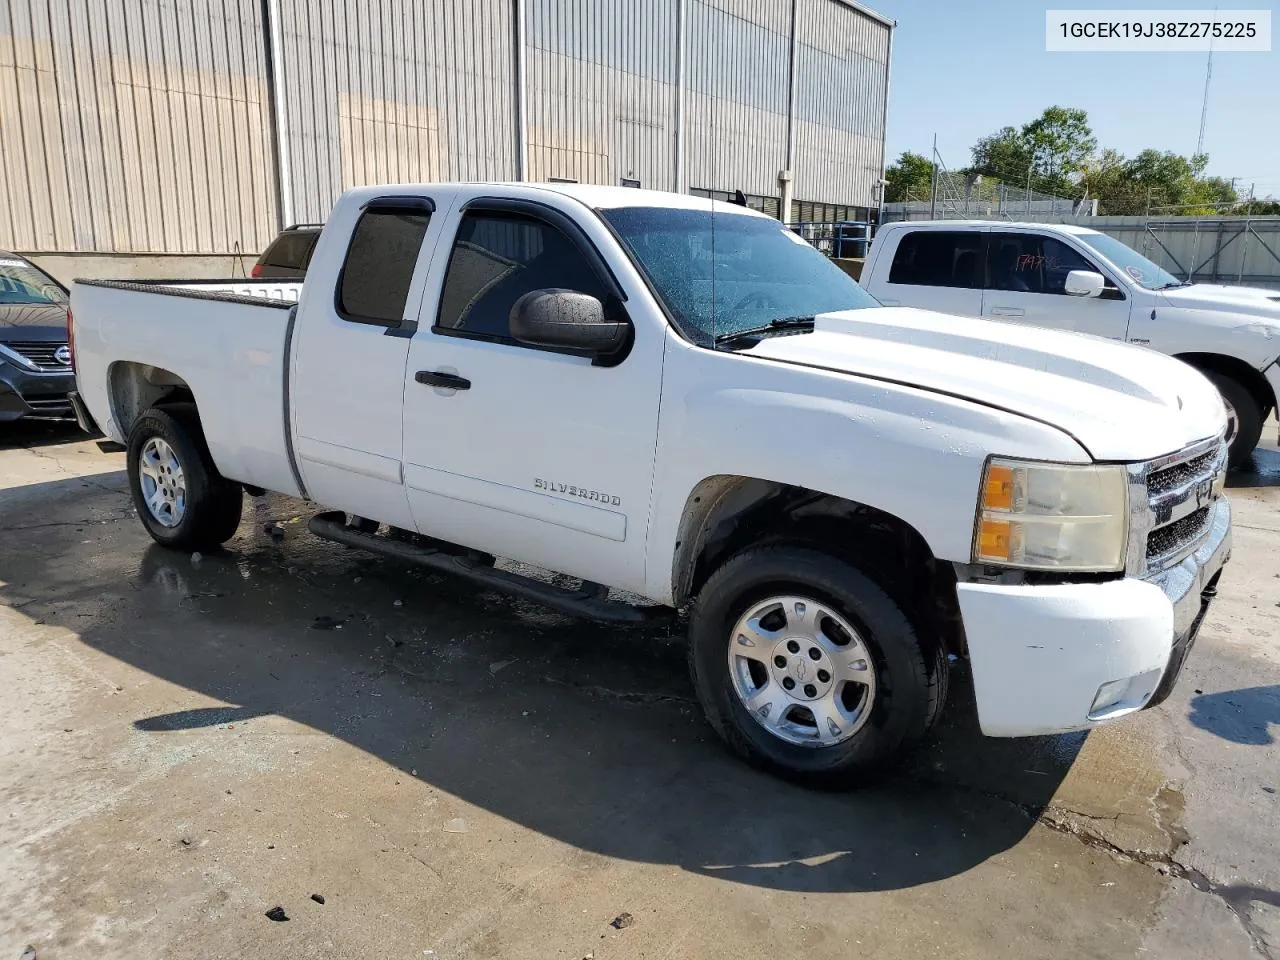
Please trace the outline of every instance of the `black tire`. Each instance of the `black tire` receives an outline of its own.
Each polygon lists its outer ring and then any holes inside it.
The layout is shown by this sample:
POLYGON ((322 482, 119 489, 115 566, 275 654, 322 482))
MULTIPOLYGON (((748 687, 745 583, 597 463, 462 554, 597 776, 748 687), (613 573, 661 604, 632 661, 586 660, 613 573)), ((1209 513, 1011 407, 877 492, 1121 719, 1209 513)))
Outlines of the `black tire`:
POLYGON ((127 450, 127 467, 131 494, 140 519, 150 535, 157 543, 176 550, 195 551, 216 549, 234 535, 240 522, 243 502, 243 490, 240 484, 223 478, 217 471, 211 459, 194 405, 190 404, 176 404, 147 410, 136 421, 129 435, 127 450), (186 488, 185 511, 176 526, 166 526, 153 516, 144 498, 139 477, 139 460, 145 444, 153 437, 160 437, 171 447, 181 466, 186 488))
POLYGON ((872 781, 890 761, 917 745, 938 718, 946 699, 949 665, 940 644, 921 638, 906 615, 880 586, 853 565, 810 547, 779 544, 748 549, 732 557, 709 578, 696 599, 690 619, 689 660, 693 683, 709 723, 733 751, 767 772, 810 786, 845 788, 872 781), (755 720, 735 692, 728 664, 728 646, 734 625, 751 605, 780 592, 792 592, 829 605, 856 628, 876 663, 877 695, 866 723, 848 740, 829 746, 802 746, 780 739, 755 720))
POLYGON ((1246 462, 1256 447, 1261 436, 1263 421, 1262 411, 1253 395, 1237 381, 1226 375, 1217 372, 1201 371, 1216 386, 1223 398, 1235 412, 1236 422, 1236 433, 1229 446, 1228 460, 1230 468, 1238 468, 1246 462))

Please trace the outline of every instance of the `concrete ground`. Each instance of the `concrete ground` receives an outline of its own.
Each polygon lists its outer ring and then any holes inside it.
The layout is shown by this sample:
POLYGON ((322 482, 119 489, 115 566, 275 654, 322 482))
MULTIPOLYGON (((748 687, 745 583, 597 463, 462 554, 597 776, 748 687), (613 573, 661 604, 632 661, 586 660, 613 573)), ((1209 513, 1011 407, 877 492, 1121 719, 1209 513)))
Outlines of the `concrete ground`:
POLYGON ((603 629, 319 541, 306 532, 304 504, 276 498, 246 502, 246 519, 227 552, 200 558, 152 547, 126 496, 122 457, 62 426, 0 424, 0 915, 0 960, 67 958, 499 957, 504 958, 967 958, 1280 957, 1280 486, 1280 452, 1271 444, 1230 491, 1237 518, 1235 555, 1178 690, 1165 706, 1091 734, 1008 742, 978 737, 962 681, 936 740, 884 785, 847 795, 805 792, 756 773, 726 755, 699 717, 684 667, 678 622, 665 629, 603 629), (268 520, 284 523, 280 543, 262 531, 268 520), (264 916, 279 904, 288 922, 264 916))

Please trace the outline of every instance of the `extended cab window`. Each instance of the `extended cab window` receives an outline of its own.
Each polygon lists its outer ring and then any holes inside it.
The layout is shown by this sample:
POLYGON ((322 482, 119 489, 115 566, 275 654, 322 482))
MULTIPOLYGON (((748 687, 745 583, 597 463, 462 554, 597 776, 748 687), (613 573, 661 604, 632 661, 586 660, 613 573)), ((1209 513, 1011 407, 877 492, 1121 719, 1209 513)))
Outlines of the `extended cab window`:
POLYGON ((483 211, 466 214, 461 222, 445 276, 436 331, 488 339, 510 340, 509 317, 512 306, 523 295, 538 289, 559 288, 590 294, 609 306, 610 295, 578 246, 555 226, 534 217, 516 213, 483 211))
POLYGON ((1065 279, 1071 270, 1098 271, 1097 267, 1068 245, 1053 237, 1031 234, 992 234, 989 246, 989 288, 1004 291, 1065 295, 1065 279))
POLYGON ((982 278, 984 233, 975 231, 961 232, 919 230, 909 233, 900 240, 890 270, 889 283, 896 284, 982 289, 982 278))
POLYGON ((340 276, 337 300, 338 313, 349 321, 394 326, 401 323, 418 256, 429 221, 429 213, 424 209, 379 207, 365 210, 355 228, 340 276))

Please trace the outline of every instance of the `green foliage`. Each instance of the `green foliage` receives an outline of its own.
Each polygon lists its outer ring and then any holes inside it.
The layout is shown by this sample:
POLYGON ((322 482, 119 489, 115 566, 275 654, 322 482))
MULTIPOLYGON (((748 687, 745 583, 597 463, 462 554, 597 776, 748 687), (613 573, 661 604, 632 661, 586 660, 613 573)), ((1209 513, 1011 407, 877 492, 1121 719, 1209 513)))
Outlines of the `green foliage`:
POLYGON ((972 149, 971 172, 998 178, 1011 185, 1019 185, 1029 178, 1035 190, 1065 196, 1075 194, 1074 181, 1098 145, 1089 125, 1086 111, 1052 105, 1043 111, 1041 116, 1017 129, 1009 125, 979 140, 972 149))
POLYGON ((919 154, 908 151, 902 153, 894 164, 887 168, 885 177, 887 181, 885 197, 887 202, 897 202, 912 199, 920 200, 930 196, 933 173, 933 164, 929 159, 919 154))
MULTIPOLYGON (((1195 215, 1245 211, 1232 208, 1240 199, 1230 180, 1203 175, 1209 158, 1205 155, 1183 156, 1169 151, 1145 150, 1130 159, 1110 148, 1099 151, 1085 111, 1055 105, 1019 128, 1007 126, 977 141, 971 150, 972 162, 967 174, 998 178, 1010 187, 1030 186, 1040 192, 1071 198, 1098 199, 1100 214, 1141 215, 1149 213, 1195 215)), ((1280 206, 1276 201, 1255 202, 1255 212, 1280 206)))

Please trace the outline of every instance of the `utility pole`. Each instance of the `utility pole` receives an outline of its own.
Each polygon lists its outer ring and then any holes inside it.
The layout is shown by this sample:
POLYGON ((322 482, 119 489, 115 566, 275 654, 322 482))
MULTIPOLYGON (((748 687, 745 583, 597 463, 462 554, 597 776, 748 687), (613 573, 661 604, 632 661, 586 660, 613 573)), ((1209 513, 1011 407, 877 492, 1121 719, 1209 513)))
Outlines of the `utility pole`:
POLYGON ((933 151, 932 155, 933 163, 933 171, 930 206, 930 219, 935 219, 938 186, 939 180, 939 170, 938 153, 936 143, 936 132, 933 138, 933 151))
POLYGON ((1254 199, 1254 192, 1256 185, 1256 181, 1255 183, 1251 183, 1248 204, 1247 203, 1246 218, 1251 217, 1252 204, 1254 199))

